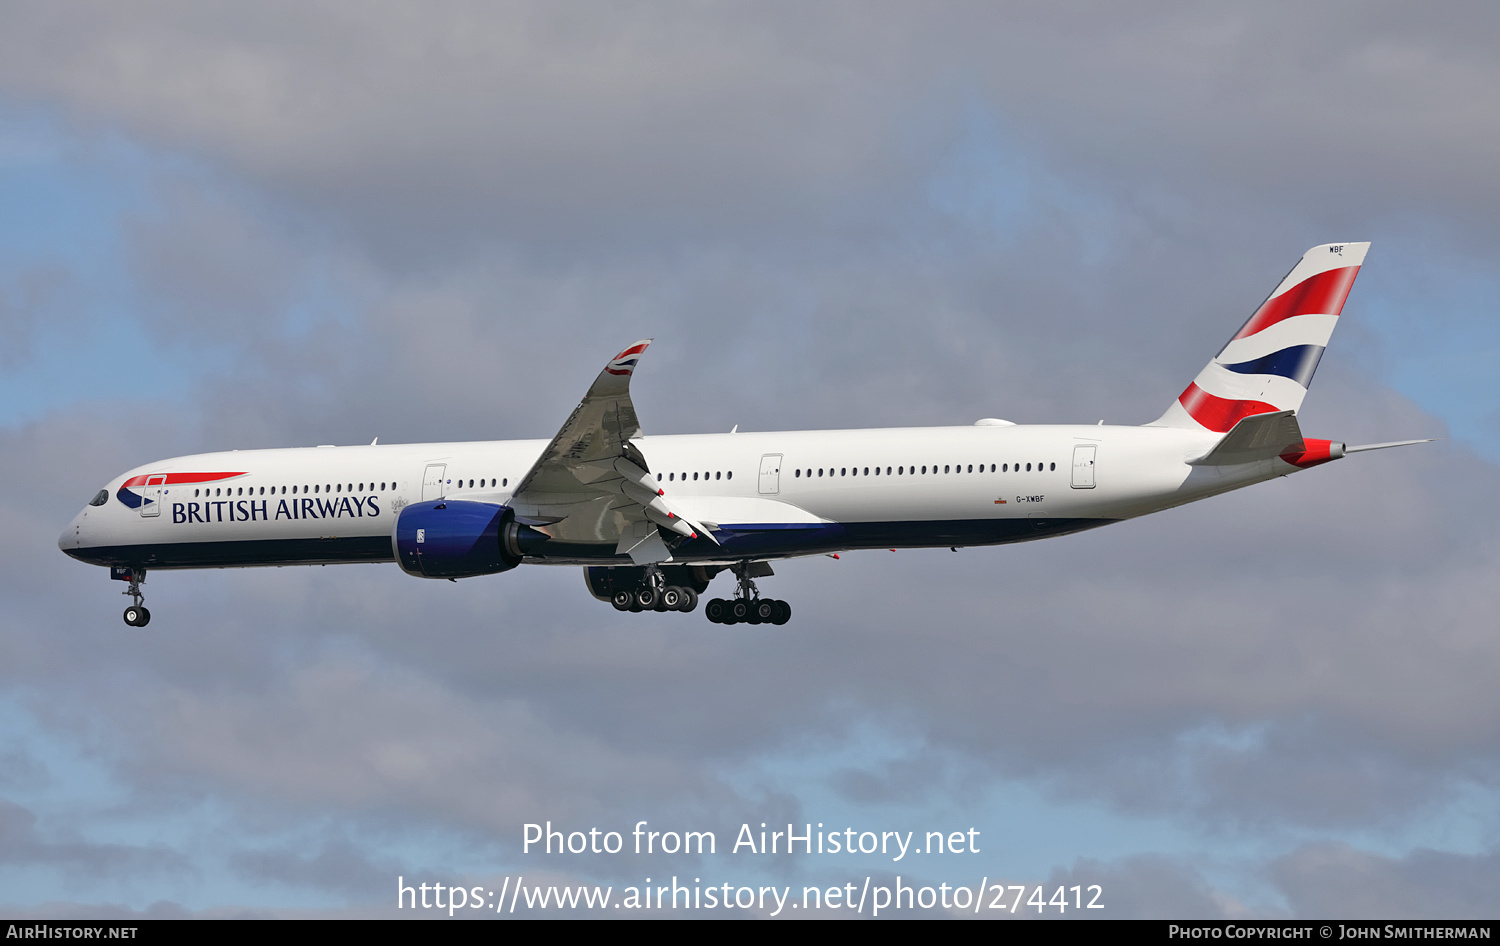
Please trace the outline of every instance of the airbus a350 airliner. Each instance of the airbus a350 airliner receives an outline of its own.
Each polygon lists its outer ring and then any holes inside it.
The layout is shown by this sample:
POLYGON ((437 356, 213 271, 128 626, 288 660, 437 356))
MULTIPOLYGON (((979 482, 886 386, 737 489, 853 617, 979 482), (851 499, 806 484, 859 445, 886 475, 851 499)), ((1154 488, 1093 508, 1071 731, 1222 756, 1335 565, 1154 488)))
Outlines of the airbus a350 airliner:
POLYGON ((1369 246, 1347 242, 1313 247, 1160 418, 1141 426, 1022 426, 990 417, 963 427, 644 436, 628 391, 632 373, 651 339, 633 343, 608 363, 554 438, 542 440, 276 449, 205 454, 149 463, 112 480, 77 514, 58 540, 61 550, 128 583, 125 623, 143 627, 150 619, 140 587, 149 570, 391 561, 416 578, 454 579, 505 572, 525 563, 583 566, 588 591, 622 611, 691 611, 715 574, 728 569, 736 579, 734 595, 705 606, 709 621, 783 624, 792 612, 787 602, 761 597, 753 579, 772 575, 771 560, 852 550, 996 545, 1067 534, 1147 514, 1318 465, 1354 452, 1423 441, 1358 446, 1302 437, 1296 415, 1369 246))

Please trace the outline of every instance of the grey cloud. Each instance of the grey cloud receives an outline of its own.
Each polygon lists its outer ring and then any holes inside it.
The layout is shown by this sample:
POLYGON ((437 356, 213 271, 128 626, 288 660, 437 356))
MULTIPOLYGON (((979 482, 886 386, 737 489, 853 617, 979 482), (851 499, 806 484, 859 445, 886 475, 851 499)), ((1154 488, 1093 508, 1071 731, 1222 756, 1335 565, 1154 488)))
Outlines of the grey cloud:
POLYGON ((22 745, 16 743, 0 749, 0 788, 9 789, 34 789, 47 785, 51 780, 46 766, 22 745))
POLYGON ((1472 110, 1500 80, 1481 37, 1495 31, 1491 13, 1461 6, 1450 16, 1420 16, 1395 4, 1214 8, 1168 2, 1125 11, 1098 4, 1075 10, 951 5, 915 12, 900 6, 720 7, 691 11, 653 3, 563 11, 543 5, 450 5, 414 11, 322 3, 237 11, 162 3, 157 14, 125 16, 109 7, 30 10, 12 17, 0 79, 17 94, 67 103, 72 112, 208 154, 377 231, 411 256, 440 234, 492 235, 561 249, 606 232, 615 242, 767 223, 873 220, 860 202, 900 193, 914 172, 958 136, 964 95, 990 100, 1059 166, 1132 174, 1147 190, 1186 189, 1199 204, 1256 201, 1250 187, 1314 209, 1326 226, 1362 222, 1340 202, 1353 195, 1385 214, 1438 207, 1489 234, 1478 208, 1494 206, 1488 170, 1500 141, 1472 110))
POLYGON ((334 838, 323 843, 314 854, 309 855, 298 849, 247 850, 236 853, 231 859, 234 868, 243 876, 256 883, 285 885, 295 888, 323 888, 367 899, 371 892, 389 884, 392 878, 400 873, 399 865, 391 863, 375 864, 355 845, 344 839, 334 838))
POLYGON ((0 798, 0 863, 23 866, 29 870, 55 869, 90 876, 121 876, 132 873, 179 874, 189 869, 187 861, 176 852, 166 848, 92 843, 76 837, 58 836, 38 828, 37 818, 29 809, 0 798))
POLYGON ((10 275, 0 287, 0 332, 4 333, 5 345, 0 348, 0 370, 13 369, 27 361, 36 336, 44 322, 66 325, 74 320, 69 317, 68 306, 62 304, 65 300, 72 301, 80 294, 74 284, 74 275, 58 265, 34 265, 10 275))
MULTIPOLYGON (((93 903, 54 901, 21 907, 0 905, 0 918, 11 920, 122 920, 155 919, 172 920, 193 918, 194 914, 176 902, 163 900, 154 902, 139 910, 122 903, 93 903)), ((249 911, 216 916, 216 918, 252 918, 256 915, 249 911)))
POLYGON ((1448 920, 1493 919, 1496 913, 1494 893, 1500 869, 1500 859, 1493 851, 1478 855, 1456 854, 1424 849, 1396 858, 1364 851, 1339 843, 1308 844, 1275 861, 1270 869, 1275 882, 1300 917, 1365 919, 1370 920, 1448 920))
POLYGON ((1079 885, 1085 903, 1096 902, 1102 909, 1062 913, 1051 907, 1045 917, 1057 919, 1078 918, 1210 920, 1269 919, 1264 908, 1257 909, 1217 889, 1195 868, 1181 859, 1155 855, 1143 855, 1111 861, 1081 858, 1068 868, 1053 871, 1044 886, 1049 896, 1058 885, 1068 889, 1079 885), (1097 892, 1098 901, 1089 900, 1097 892))

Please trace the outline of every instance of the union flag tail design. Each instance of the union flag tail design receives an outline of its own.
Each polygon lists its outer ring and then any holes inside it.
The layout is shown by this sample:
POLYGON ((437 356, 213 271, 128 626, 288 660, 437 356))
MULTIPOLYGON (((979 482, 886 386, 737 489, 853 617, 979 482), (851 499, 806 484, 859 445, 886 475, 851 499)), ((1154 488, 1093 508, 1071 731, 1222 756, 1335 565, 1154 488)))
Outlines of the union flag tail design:
POLYGON ((1310 249, 1261 306, 1161 417, 1146 426, 1163 426, 1226 433, 1247 415, 1298 410, 1370 244, 1366 243, 1325 244, 1310 249))

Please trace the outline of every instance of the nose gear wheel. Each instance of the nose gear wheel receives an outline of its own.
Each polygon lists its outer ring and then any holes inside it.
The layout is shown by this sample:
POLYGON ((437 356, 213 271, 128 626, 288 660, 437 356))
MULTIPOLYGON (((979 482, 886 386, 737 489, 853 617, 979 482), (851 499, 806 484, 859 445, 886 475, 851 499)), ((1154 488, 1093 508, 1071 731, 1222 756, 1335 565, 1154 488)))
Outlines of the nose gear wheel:
POLYGON ((125 609, 123 613, 124 622, 129 626, 136 627, 144 627, 150 622, 150 612, 143 604, 144 596, 140 589, 140 584, 145 580, 145 569, 133 569, 130 573, 128 588, 121 593, 132 597, 133 604, 125 609))

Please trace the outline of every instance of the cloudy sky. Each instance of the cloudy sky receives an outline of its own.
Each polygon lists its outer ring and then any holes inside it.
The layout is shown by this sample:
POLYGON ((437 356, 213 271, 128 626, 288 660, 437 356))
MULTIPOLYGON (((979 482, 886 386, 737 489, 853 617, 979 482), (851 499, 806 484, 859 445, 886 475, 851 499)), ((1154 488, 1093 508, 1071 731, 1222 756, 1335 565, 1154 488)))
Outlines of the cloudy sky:
POLYGON ((840 883, 896 874, 925 883, 1101 884, 1109 917, 1494 917, 1500 876, 1500 546, 1500 386, 1500 121, 1499 12, 1473 4, 907 4, 158 3, 0 7, 0 464, 14 487, 0 499, 0 912, 13 916, 393 914, 397 879, 484 886, 517 875, 622 886, 674 874, 711 883, 840 883), (695 616, 622 616, 586 595, 578 570, 532 568, 457 584, 411 580, 392 565, 152 574, 149 629, 124 628, 119 584, 56 551, 60 528, 111 475, 161 457, 213 450, 313 444, 550 437, 607 358, 633 338, 656 337, 633 383, 645 434, 966 423, 987 415, 1025 423, 1143 423, 1156 417, 1309 245, 1346 240, 1374 243, 1301 416, 1308 435, 1357 443, 1433 436, 1441 443, 1368 455, 1107 530, 1015 547, 817 558, 783 565, 761 588, 797 608, 785 628, 716 627, 695 616), (711 829, 726 843, 742 823, 980 832, 981 853, 940 859, 548 856, 521 853, 522 824, 547 820, 570 829, 711 829))

